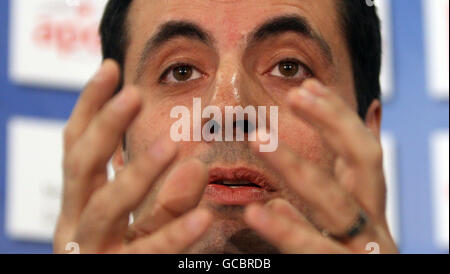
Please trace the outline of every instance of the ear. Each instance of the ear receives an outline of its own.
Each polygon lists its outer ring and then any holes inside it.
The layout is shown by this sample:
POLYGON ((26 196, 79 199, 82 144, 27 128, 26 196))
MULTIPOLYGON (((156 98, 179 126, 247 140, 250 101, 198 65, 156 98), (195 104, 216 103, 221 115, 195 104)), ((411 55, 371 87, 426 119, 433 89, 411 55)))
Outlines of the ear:
POLYGON ((127 160, 126 158, 126 154, 124 150, 123 144, 124 143, 120 142, 113 155, 112 159, 112 163, 115 174, 116 173, 122 169, 127 160))
POLYGON ((381 128, 382 110, 382 106, 379 100, 374 100, 371 104, 366 114, 365 121, 366 126, 371 130, 374 135, 379 141, 381 138, 381 128))

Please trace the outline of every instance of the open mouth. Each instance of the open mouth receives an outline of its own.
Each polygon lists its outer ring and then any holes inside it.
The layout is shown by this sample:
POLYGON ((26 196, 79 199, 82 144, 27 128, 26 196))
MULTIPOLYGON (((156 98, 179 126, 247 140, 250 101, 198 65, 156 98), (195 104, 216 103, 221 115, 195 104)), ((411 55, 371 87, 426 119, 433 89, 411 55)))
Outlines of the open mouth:
POLYGON ((211 184, 221 185, 226 186, 232 188, 246 187, 250 187, 261 188, 261 186, 251 182, 243 180, 236 181, 224 180, 216 180, 218 181, 213 181, 211 184))
POLYGON ((243 167, 237 168, 215 168, 210 170, 209 175, 209 183, 205 191, 205 194, 208 199, 220 204, 235 205, 244 205, 253 202, 262 202, 268 200, 272 194, 270 193, 275 191, 272 183, 261 173, 257 171, 243 167))

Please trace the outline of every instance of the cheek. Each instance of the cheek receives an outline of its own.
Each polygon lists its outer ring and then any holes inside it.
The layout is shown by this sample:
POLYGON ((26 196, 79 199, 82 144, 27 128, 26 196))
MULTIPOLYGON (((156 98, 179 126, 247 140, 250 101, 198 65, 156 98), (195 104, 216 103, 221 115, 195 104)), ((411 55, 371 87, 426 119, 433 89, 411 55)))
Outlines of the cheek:
POLYGON ((305 122, 289 113, 284 113, 280 115, 279 132, 279 139, 291 149, 300 156, 319 166, 327 171, 331 173, 334 159, 334 155, 332 152, 323 141, 321 137, 316 130, 305 122))
POLYGON ((146 150, 148 148, 161 136, 170 131, 170 112, 171 108, 165 104, 160 104, 159 106, 147 103, 143 104, 141 112, 127 131, 127 149, 130 155, 133 155, 140 151, 146 150))
MULTIPOLYGON (((141 153, 146 150, 156 141, 161 137, 170 138, 169 134, 172 126, 179 118, 171 118, 170 115, 173 107, 178 106, 187 106, 189 110, 190 115, 192 115, 192 108, 185 102, 192 102, 192 98, 188 96, 182 96, 178 98, 170 97, 162 99, 151 96, 143 99, 145 102, 139 115, 127 131, 127 151, 130 158, 137 154, 141 153)), ((197 146, 198 142, 181 142, 179 145, 179 157, 181 158, 191 156, 197 146)), ((192 121, 188 126, 192 127, 192 121)), ((192 135, 192 128, 190 128, 191 133, 192 135)))

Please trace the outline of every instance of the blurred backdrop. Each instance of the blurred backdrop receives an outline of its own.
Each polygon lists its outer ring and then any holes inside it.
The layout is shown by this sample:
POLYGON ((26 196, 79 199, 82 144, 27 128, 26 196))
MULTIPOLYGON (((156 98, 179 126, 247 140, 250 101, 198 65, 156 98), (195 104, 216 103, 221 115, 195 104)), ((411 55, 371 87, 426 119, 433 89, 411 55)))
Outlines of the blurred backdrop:
MULTIPOLYGON (((84 84, 98 67, 101 59, 97 30, 105 0, 0 0, 0 246, 0 253, 51 253, 51 239, 60 204, 61 181, 62 130, 84 84)), ((384 103, 383 144, 385 152, 385 168, 388 184, 388 218, 395 238, 402 253, 448 253, 449 225, 449 23, 449 0, 377 0, 383 25, 384 49, 382 81, 384 103)))

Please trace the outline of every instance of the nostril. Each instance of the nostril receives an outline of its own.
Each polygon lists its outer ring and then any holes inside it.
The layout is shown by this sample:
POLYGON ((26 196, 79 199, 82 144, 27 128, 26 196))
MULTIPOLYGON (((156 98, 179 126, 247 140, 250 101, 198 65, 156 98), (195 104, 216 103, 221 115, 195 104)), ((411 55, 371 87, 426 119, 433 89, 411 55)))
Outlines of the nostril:
POLYGON ((247 120, 244 122, 246 122, 245 127, 245 133, 250 134, 248 133, 252 133, 255 129, 254 124, 247 120))
POLYGON ((241 130, 246 134, 248 134, 254 131, 255 129, 254 124, 250 122, 247 120, 238 120, 233 123, 233 127, 236 129, 240 129, 241 130))
POLYGON ((220 129, 220 125, 215 120, 211 120, 208 122, 210 129, 209 127, 209 132, 211 135, 219 133, 220 129))

